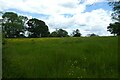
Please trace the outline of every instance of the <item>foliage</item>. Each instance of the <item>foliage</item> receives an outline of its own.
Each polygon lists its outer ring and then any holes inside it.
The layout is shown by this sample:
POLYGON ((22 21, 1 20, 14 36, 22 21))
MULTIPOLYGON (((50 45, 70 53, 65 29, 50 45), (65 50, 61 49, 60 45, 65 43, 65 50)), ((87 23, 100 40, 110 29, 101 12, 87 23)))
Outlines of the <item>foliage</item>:
POLYGON ((19 18, 18 22, 22 24, 22 31, 24 32, 26 29, 26 23, 28 19, 26 16, 20 16, 22 15, 18 16, 18 20, 19 18))
POLYGON ((120 23, 119 22, 116 22, 112 24, 111 22, 107 28, 108 30, 109 31, 111 32, 111 34, 115 34, 120 35, 120 23))
POLYGON ((60 29, 55 31, 54 31, 49 35, 52 37, 68 37, 68 32, 66 30, 60 29))
POLYGON ((32 18, 34 19, 30 19, 27 23, 29 27, 27 29, 30 33, 31 31, 31 35, 28 36, 30 37, 48 37, 49 33, 49 31, 48 27, 45 23, 44 21, 36 19, 37 18, 32 18))
POLYGON ((60 29, 56 32, 58 33, 58 37, 67 37, 68 36, 68 32, 66 30, 60 29))
POLYGON ((99 36, 97 34, 91 33, 93 34, 88 34, 88 36, 92 37, 95 36, 99 36))
POLYGON ((119 73, 118 70, 118 45, 118 37, 88 37, 72 38, 68 37, 70 38, 36 38, 38 39, 30 38, 11 39, 7 39, 6 38, 7 42, 4 46, 3 44, 3 58, 2 56, 3 62, 3 78, 117 78, 119 73))
POLYGON ((72 34, 73 34, 73 37, 80 37, 81 35, 81 34, 79 30, 80 29, 75 29, 77 30, 74 30, 72 34))
POLYGON ((23 20, 23 18, 25 18, 23 15, 21 19, 21 16, 19 16, 15 13, 11 12, 6 12, 2 15, 3 21, 2 26, 3 30, 2 28, 3 32, 3 35, 4 33, 5 37, 10 38, 16 37, 20 37, 20 31, 21 33, 24 26, 24 22, 25 23, 23 20))
POLYGON ((46 25, 44 21, 36 19, 37 18, 30 19, 28 22, 28 18, 25 16, 17 15, 16 13, 12 12, 5 12, 5 14, 4 12, 2 16, 3 20, 2 24, 3 32, 4 36, 8 38, 21 37, 25 37, 25 32, 28 31, 30 31, 28 32, 32 34, 29 34, 29 37, 48 37, 50 33, 49 32, 48 26, 46 25), (29 27, 27 27, 27 25, 28 24, 29 27), (25 23, 27 22, 27 24, 25 23))
POLYGON ((11 22, 12 23, 17 22, 18 16, 16 13, 11 12, 7 12, 3 14, 2 17, 3 18, 5 22, 11 22))
POLYGON ((53 31, 50 35, 50 37, 58 37, 58 35, 57 31, 53 31))
POLYGON ((113 23, 110 23, 108 27, 107 28, 109 32, 110 30, 111 34, 115 34, 113 35, 117 34, 115 35, 120 35, 120 1, 116 1, 118 2, 109 2, 110 6, 114 7, 113 8, 114 13, 112 13, 113 19, 117 22, 113 23))
POLYGON ((112 13, 113 19, 117 19, 118 15, 119 17, 120 11, 120 1, 114 1, 116 2, 112 1, 114 2, 109 2, 109 5, 113 7, 113 11, 115 12, 112 13))

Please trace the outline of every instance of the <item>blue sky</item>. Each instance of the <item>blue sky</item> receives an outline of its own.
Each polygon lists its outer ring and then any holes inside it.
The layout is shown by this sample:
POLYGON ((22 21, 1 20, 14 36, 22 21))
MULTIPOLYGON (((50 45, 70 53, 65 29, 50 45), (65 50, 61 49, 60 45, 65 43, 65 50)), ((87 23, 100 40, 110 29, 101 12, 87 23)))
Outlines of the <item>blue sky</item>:
POLYGON ((109 10, 112 11, 112 7, 108 5, 108 2, 99 2, 101 3, 97 3, 92 5, 88 5, 85 11, 88 12, 92 11, 93 10, 101 8, 105 10, 109 10))
POLYGON ((50 32, 54 31, 57 27, 57 29, 61 28, 66 30, 71 34, 73 30, 78 29, 79 29, 83 36, 85 36, 88 34, 94 33, 103 36, 107 36, 111 34, 107 31, 107 26, 112 22, 111 18, 112 8, 109 6, 107 1, 105 0, 14 0, 16 1, 10 0, 0 0, 0 11, 6 12, 9 11, 16 12, 17 14, 26 16, 30 19, 31 18, 37 18, 44 21, 48 25, 50 32))

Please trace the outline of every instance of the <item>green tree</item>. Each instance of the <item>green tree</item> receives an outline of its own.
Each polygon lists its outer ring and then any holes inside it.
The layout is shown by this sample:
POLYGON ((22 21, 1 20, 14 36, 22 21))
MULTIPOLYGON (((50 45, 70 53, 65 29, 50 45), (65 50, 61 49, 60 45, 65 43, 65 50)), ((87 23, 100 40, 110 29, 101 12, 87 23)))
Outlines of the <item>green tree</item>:
POLYGON ((109 2, 110 6, 114 7, 113 8, 114 13, 112 13, 112 17, 113 15, 112 19, 115 20, 115 23, 110 23, 108 27, 107 28, 109 32, 110 30, 110 33, 116 35, 120 35, 120 1, 116 1, 118 2, 109 2))
POLYGON ((25 37, 24 33, 25 35, 25 31, 27 31, 26 27, 27 29, 26 24, 26 23, 28 19, 26 16, 21 16, 21 14, 18 18, 18 21, 22 26, 21 25, 22 29, 20 36, 21 37, 25 37))
POLYGON ((108 28, 108 31, 110 31, 112 35, 113 34, 116 35, 114 34, 120 35, 120 23, 119 22, 116 22, 112 24, 111 22, 107 28, 108 28))
POLYGON ((74 30, 72 34, 74 38, 75 37, 80 37, 81 35, 80 31, 78 30, 80 29, 75 29, 77 30, 74 30))
POLYGON ((55 31, 53 31, 50 35, 50 37, 58 37, 58 33, 55 31))
POLYGON ((88 36, 92 37, 95 36, 99 36, 97 34, 91 33, 93 34, 88 34, 88 36))
POLYGON ((32 33, 28 36, 31 37, 48 37, 49 35, 49 31, 48 27, 45 23, 44 21, 36 19, 37 18, 32 18, 34 19, 30 19, 27 23, 29 27, 28 26, 27 30, 32 33))
POLYGON ((68 36, 68 32, 66 30, 60 29, 56 32, 58 33, 58 37, 67 37, 68 36))
POLYGON ((25 29, 26 27, 26 23, 28 19, 26 16, 20 16, 22 15, 18 16, 18 22, 22 24, 22 28, 25 29))
POLYGON ((53 31, 50 36, 53 37, 68 37, 68 32, 66 30, 60 29, 59 30, 53 31))
POLYGON ((23 27, 23 22, 21 18, 15 13, 11 12, 5 12, 2 16, 3 20, 2 29, 3 27, 2 31, 3 29, 3 35, 4 33, 5 37, 9 37, 7 38, 12 37, 20 37, 20 32, 22 31, 23 27))

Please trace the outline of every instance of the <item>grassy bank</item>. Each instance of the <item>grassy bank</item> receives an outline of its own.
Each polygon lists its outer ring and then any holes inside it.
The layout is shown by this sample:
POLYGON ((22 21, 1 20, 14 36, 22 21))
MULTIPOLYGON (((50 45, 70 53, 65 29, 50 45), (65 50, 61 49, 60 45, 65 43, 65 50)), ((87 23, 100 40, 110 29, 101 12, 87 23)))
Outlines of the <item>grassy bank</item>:
POLYGON ((117 37, 82 37, 80 38, 38 38, 32 39, 34 38, 28 39, 23 38, 17 39, 6 39, 6 43, 3 46, 3 77, 6 78, 107 78, 113 78, 117 77, 117 66, 117 55, 118 49, 117 51, 118 45, 117 47, 118 42, 117 37))

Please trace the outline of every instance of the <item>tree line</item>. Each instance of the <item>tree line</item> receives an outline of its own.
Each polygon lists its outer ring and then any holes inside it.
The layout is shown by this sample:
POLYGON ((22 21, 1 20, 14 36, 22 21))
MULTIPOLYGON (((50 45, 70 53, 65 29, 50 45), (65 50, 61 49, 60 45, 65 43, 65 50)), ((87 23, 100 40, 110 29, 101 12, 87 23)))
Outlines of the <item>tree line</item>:
MULTIPOLYGON (((26 37, 34 38, 37 37, 69 37, 68 32, 65 30, 61 29, 57 29, 51 33, 50 34, 49 29, 45 22, 36 18, 29 19, 25 16, 18 15, 17 13, 11 12, 5 12, 4 14, 3 12, 2 19, 3 17, 2 24, 2 32, 4 37, 7 38, 11 38, 26 37)), ((108 31, 112 34, 116 35, 120 35, 120 1, 116 2, 109 2, 109 5, 113 7, 114 14, 113 12, 112 15, 114 17, 112 17, 115 22, 114 23, 110 23, 108 27, 107 26, 107 31, 108 31)), ((80 29, 77 29, 73 31, 72 34, 73 37, 80 37, 82 35, 79 30, 80 29)), ((89 34, 89 36, 99 36, 97 35, 93 33, 94 34, 89 34)))
POLYGON ((3 20, 2 25, 3 36, 7 38, 11 38, 22 37, 46 37, 50 34, 49 31, 48 27, 45 23, 44 21, 34 18, 27 20, 29 19, 25 16, 22 16, 17 14, 13 12, 5 12, 2 16, 3 20), (26 31, 29 32, 28 36, 25 36, 26 31))
MULTIPOLYGON (((40 37, 69 37, 68 32, 65 30, 61 29, 57 29, 51 33, 50 34, 49 29, 45 22, 36 18, 29 19, 25 16, 18 15, 17 13, 11 12, 5 12, 2 16, 3 20, 2 21, 2 28, 3 36, 6 38, 12 38, 27 37, 33 38, 40 37)), ((72 37, 80 37, 81 35, 80 31, 77 29, 75 30, 74 30, 72 35, 74 36, 72 37)))

